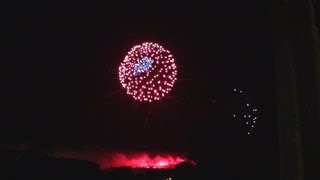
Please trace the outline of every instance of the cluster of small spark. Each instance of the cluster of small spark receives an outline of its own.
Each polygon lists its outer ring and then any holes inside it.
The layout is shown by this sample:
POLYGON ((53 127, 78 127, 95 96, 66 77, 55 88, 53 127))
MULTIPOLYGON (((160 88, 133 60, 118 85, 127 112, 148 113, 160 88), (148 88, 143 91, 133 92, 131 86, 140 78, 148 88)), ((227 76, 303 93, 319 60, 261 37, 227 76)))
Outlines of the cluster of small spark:
POLYGON ((145 57, 141 59, 141 61, 136 64, 135 64, 134 68, 134 72, 133 73, 135 76, 140 74, 146 71, 152 67, 153 60, 151 58, 145 57))
MULTIPOLYGON (((242 109, 241 107, 241 111, 238 113, 232 114, 233 118, 241 120, 245 122, 245 126, 247 127, 247 134, 250 135, 253 133, 256 126, 256 122, 258 119, 258 109, 254 107, 251 103, 249 103, 247 98, 245 98, 245 102, 241 102, 244 103, 242 109)), ((244 96, 244 91, 242 90, 233 89, 234 93, 236 93, 236 95, 240 95, 244 96)))
POLYGON ((177 69, 174 58, 170 52, 158 44, 150 42, 146 42, 142 44, 134 46, 128 53, 123 61, 120 65, 119 70, 119 78, 123 88, 125 88, 127 94, 132 96, 135 100, 151 102, 155 100, 159 100, 171 91, 175 81, 177 80, 177 69))

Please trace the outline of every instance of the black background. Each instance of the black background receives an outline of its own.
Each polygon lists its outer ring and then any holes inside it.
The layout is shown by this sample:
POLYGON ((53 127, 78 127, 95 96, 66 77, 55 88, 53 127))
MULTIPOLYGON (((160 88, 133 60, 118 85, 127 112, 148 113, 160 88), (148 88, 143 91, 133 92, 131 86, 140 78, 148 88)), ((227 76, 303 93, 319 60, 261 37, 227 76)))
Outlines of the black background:
POLYGON ((105 2, 101 4, 91 2, 81 3, 34 4, 30 3, 10 5, 3 9, 3 23, 1 32, 3 81, 0 89, 3 108, 1 115, 1 138, 4 146, 26 144, 32 148, 49 149, 55 147, 105 149, 116 151, 167 151, 187 153, 205 167, 229 168, 248 173, 253 169, 260 171, 276 171, 276 138, 272 60, 270 23, 268 17, 267 4, 252 0, 238 1, 234 0, 226 1, 216 0, 211 2, 136 1, 122 2, 105 2), (130 47, 146 41, 158 42, 172 52, 176 60, 178 68, 178 80, 169 96, 158 102, 151 104, 143 104, 135 102, 121 88, 117 75, 118 67, 130 47), (249 136, 243 123, 232 120, 232 107, 241 106, 241 102, 232 95, 233 88, 242 88, 246 96, 259 108, 260 116, 255 133, 249 136))

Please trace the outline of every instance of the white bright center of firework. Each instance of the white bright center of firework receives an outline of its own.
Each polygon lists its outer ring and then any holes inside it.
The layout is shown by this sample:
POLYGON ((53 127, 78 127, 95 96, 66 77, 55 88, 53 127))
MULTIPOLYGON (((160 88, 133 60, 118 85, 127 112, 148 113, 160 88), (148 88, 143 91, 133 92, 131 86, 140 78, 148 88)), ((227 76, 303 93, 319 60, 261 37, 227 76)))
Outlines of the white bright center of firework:
POLYGON ((141 59, 138 63, 134 65, 134 71, 133 73, 135 76, 147 71, 148 70, 152 67, 152 63, 154 62, 151 58, 145 57, 141 59))

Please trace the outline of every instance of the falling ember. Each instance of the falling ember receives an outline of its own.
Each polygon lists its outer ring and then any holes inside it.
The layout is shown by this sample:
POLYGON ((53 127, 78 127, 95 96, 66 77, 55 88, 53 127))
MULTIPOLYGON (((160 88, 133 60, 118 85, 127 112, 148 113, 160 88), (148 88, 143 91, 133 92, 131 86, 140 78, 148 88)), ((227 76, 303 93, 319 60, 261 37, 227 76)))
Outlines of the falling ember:
POLYGON ((129 155, 121 153, 116 153, 112 154, 111 158, 101 159, 99 163, 100 167, 100 169, 117 168, 122 167, 139 168, 152 169, 174 169, 177 164, 184 163, 188 163, 191 165, 195 165, 197 164, 193 161, 188 159, 182 156, 177 156, 168 154, 151 156, 147 153, 141 153, 133 155, 129 155))
POLYGON ((241 106, 237 106, 239 107, 233 109, 233 115, 232 115, 234 119, 239 120, 245 122, 247 130, 247 134, 249 135, 253 134, 254 130, 256 126, 256 121, 258 118, 258 109, 256 108, 254 108, 254 104, 250 103, 249 99, 244 92, 245 91, 234 89, 233 90, 233 91, 236 96, 235 97, 237 98, 234 98, 239 100, 234 103, 234 104, 238 104, 241 106))

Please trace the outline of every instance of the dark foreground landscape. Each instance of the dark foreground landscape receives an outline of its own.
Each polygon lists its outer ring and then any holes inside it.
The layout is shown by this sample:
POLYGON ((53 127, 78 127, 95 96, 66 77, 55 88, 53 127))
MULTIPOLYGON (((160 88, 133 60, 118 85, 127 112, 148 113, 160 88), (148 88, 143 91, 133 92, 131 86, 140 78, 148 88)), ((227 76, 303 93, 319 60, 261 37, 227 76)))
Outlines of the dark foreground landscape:
POLYGON ((22 152, 2 150, 0 156, 1 170, 0 179, 7 180, 5 179, 12 180, 60 180, 64 179, 73 180, 147 180, 172 180, 205 179, 231 180, 236 179, 257 179, 261 180, 270 178, 272 174, 267 174, 263 176, 259 175, 259 172, 247 171, 248 172, 226 171, 214 166, 210 169, 205 168, 200 165, 194 166, 190 164, 184 163, 176 165, 175 169, 135 169, 124 167, 104 170, 100 170, 98 165, 88 161, 54 157, 47 154, 43 154, 31 151, 22 152))

